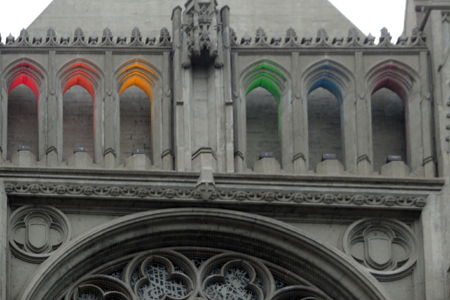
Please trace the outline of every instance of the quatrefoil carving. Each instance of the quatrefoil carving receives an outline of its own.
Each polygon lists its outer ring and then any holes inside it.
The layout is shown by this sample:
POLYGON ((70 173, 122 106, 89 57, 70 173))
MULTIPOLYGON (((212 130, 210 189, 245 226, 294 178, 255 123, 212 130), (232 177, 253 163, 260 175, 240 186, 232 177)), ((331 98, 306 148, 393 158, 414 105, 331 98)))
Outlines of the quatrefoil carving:
POLYGON ((352 224, 345 233, 343 243, 344 251, 359 263, 364 266, 375 276, 380 280, 386 281, 399 279, 409 274, 413 266, 417 260, 417 243, 414 234, 410 228, 404 224, 396 220, 380 219, 363 219, 352 224))
POLYGON ((71 234, 69 222, 66 216, 56 208, 48 206, 25 206, 16 210, 10 217, 10 239, 11 249, 14 255, 25 261, 33 263, 40 263, 51 255, 59 247, 70 240, 71 234))
POLYGON ((234 299, 251 300, 259 300, 264 299, 264 295, 262 289, 256 284, 257 274, 251 264, 243 260, 234 260, 227 263, 220 269, 220 273, 211 275, 204 280, 203 289, 210 299, 230 300, 234 299))

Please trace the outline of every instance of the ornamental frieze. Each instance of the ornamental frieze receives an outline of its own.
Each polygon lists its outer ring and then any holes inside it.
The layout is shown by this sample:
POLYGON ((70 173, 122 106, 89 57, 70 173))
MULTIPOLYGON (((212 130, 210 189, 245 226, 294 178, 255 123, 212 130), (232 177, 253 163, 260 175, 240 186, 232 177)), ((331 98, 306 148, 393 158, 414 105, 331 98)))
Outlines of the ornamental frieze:
POLYGON ((177 188, 117 186, 72 185, 13 183, 5 183, 5 190, 8 195, 32 195, 47 196, 90 197, 120 197, 155 200, 161 199, 174 200, 187 200, 237 202, 286 203, 308 205, 351 206, 382 207, 396 207, 421 209, 426 205, 426 197, 417 195, 381 195, 341 193, 293 192, 242 190, 219 189, 211 185, 206 193, 203 185, 200 185, 196 188, 177 188))

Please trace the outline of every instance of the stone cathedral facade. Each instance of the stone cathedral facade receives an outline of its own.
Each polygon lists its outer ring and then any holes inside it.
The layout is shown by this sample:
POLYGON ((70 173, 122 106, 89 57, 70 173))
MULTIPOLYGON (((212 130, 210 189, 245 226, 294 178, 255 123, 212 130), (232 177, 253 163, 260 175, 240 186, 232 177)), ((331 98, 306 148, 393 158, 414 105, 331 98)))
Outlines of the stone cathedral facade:
POLYGON ((405 31, 396 41, 384 27, 379 37, 366 36, 325 0, 240 0, 140 0, 126 2, 115 0, 55 0, 19 37, 2 36, 0 48, 0 300, 199 300, 441 300, 450 299, 450 201, 448 180, 450 169, 450 1, 407 1, 405 31))

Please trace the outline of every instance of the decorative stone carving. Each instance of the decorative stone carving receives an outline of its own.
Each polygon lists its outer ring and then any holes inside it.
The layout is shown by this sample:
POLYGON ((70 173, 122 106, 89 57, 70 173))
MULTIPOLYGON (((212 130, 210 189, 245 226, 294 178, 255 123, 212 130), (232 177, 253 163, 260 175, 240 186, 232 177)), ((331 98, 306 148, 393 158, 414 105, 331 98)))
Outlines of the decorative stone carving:
MULTIPOLYGON (((220 13, 217 9, 217 1, 205 0, 194 0, 186 2, 186 9, 184 13, 183 24, 183 28, 187 38, 184 51, 188 51, 186 57, 190 59, 194 59, 198 58, 202 55, 206 55, 216 60, 216 67, 220 67, 220 63, 217 62, 217 60, 221 61, 219 47, 219 39, 222 39, 222 29, 220 13)), ((187 67, 188 63, 183 62, 187 67)))
POLYGON ((40 263, 46 259, 59 247, 70 240, 71 236, 71 231, 69 222, 66 216, 59 210, 53 207, 47 206, 25 206, 14 211, 10 218, 9 224, 10 232, 10 242, 12 253, 19 258, 25 261, 33 263, 40 263))
MULTIPOLYGON (((344 251, 359 263, 365 267, 376 277, 381 281, 388 281, 397 280, 409 274, 417 260, 417 244, 415 235, 411 229, 403 223, 395 220, 383 219, 363 219, 352 224, 347 230, 344 236, 343 241, 344 251)), ((387 199, 387 201, 396 201, 393 199, 387 199)))
POLYGON ((301 278, 282 269, 267 264, 263 261, 253 257, 237 253, 205 248, 188 249, 184 248, 179 250, 163 249, 140 253, 126 260, 119 260, 108 264, 93 271, 93 275, 88 275, 71 286, 65 293, 65 300, 117 299, 124 300, 141 299, 145 300, 172 299, 185 300, 189 299, 258 300, 278 300, 299 299, 332 300, 327 295, 301 278))
MULTIPOLYGON (((220 201, 232 201, 243 202, 247 201, 256 202, 267 202, 294 203, 308 205, 349 205, 379 207, 398 207, 416 209, 425 207, 427 201, 423 196, 415 195, 390 196, 382 195, 358 194, 325 194, 303 191, 305 192, 281 192, 259 191, 227 190, 222 190, 218 189, 211 193, 209 200, 220 201), (324 195, 328 195, 328 200, 324 202, 324 195)), ((176 189, 172 188, 152 187, 99 186, 79 185, 68 185, 9 183, 5 183, 5 190, 7 194, 16 195, 37 195, 80 196, 121 197, 132 198, 165 199, 184 200, 201 199, 200 195, 196 189, 184 188, 176 189)))

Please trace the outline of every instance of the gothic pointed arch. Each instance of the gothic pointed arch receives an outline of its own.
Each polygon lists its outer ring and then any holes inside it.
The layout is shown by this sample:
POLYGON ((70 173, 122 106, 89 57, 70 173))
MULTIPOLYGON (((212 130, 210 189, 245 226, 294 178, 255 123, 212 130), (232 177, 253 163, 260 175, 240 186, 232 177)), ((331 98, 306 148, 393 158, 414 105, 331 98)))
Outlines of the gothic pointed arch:
POLYGON ((116 72, 116 78, 119 101, 120 127, 120 153, 119 157, 122 163, 125 163, 127 158, 130 157, 133 149, 137 149, 144 150, 144 152, 151 161, 155 164, 154 147, 154 124, 160 124, 155 121, 155 105, 158 111, 157 117, 160 118, 160 113, 159 102, 154 105, 155 89, 158 89, 157 85, 161 75, 157 69, 150 63, 141 59, 133 59, 121 65, 116 72))
MULTIPOLYGON (((41 65, 32 59, 26 57, 22 57, 12 62, 5 68, 1 78, 3 89, 3 93, 2 98, 9 103, 7 111, 2 112, 3 126, 7 131, 8 140, 7 144, 0 147, 6 150, 3 154, 9 157, 17 150, 17 146, 25 145, 30 147, 31 152, 39 159, 44 154, 45 148, 44 142, 39 143, 39 135, 43 134, 45 119, 39 116, 39 110, 45 111, 46 103, 45 101, 47 73, 41 65), (30 94, 30 96, 13 99, 9 96, 19 96, 14 93, 15 89, 20 86, 26 86, 30 94), (15 124, 23 123, 27 125, 15 126, 15 124), (22 134, 16 130, 23 130, 22 134), (34 102, 33 95, 36 97, 34 102), (8 122, 10 126, 7 126, 8 122)), ((28 92, 26 90, 22 90, 18 93, 25 96, 28 92)))
POLYGON ((292 133, 289 129, 292 121, 292 116, 287 115, 290 111, 291 83, 290 74, 281 65, 269 60, 261 60, 250 65, 242 71, 241 82, 241 97, 246 100, 241 114, 243 129, 247 135, 242 140, 242 154, 245 160, 247 167, 251 167, 258 158, 260 152, 274 152, 274 155, 284 169, 289 168, 293 158, 287 159, 293 155, 288 147, 281 146, 292 141, 292 133))
MULTIPOLYGON (((381 167, 386 163, 386 158, 390 155, 401 156, 402 160, 415 170, 415 165, 419 165, 420 158, 414 158, 413 148, 418 146, 411 146, 410 132, 416 126, 420 124, 419 118, 414 123, 410 118, 410 113, 420 109, 417 103, 416 97, 420 94, 418 84, 418 74, 412 69, 402 62, 390 59, 379 63, 374 66, 366 74, 367 89, 370 97, 372 146, 374 167, 375 171, 380 171, 381 167)), ((417 132, 420 132, 420 127, 416 127, 417 132)))
POLYGON ((348 92, 348 88, 352 81, 353 81, 352 74, 346 67, 332 60, 326 59, 311 65, 304 73, 304 90, 309 94, 319 88, 324 88, 334 95, 337 100, 342 103, 343 99, 348 92))
POLYGON ((350 160, 346 155, 344 146, 351 135, 348 128, 345 128, 343 121, 345 112, 344 106, 347 104, 345 100, 349 94, 354 81, 352 73, 344 66, 330 59, 326 59, 313 64, 304 72, 303 79, 303 97, 306 101, 307 111, 307 134, 308 138, 307 142, 308 146, 307 157, 310 169, 313 169, 321 162, 323 154, 335 154, 340 161, 345 163, 350 160))
POLYGON ((84 88, 91 96, 93 101, 95 102, 95 97, 96 91, 100 84, 102 79, 101 71, 95 64, 85 59, 79 58, 69 62, 62 67, 59 76, 60 81, 63 92, 64 95, 72 86, 78 85, 84 88))
POLYGON ((101 142, 98 137, 102 136, 100 109, 101 103, 96 103, 96 99, 101 98, 104 74, 98 66, 89 60, 81 58, 77 58, 68 62, 61 67, 57 74, 58 85, 62 110, 62 128, 60 133, 63 138, 59 148, 62 149, 62 158, 66 159, 72 154, 75 147, 85 147, 87 152, 91 155, 94 160, 98 160, 101 153, 101 142))
POLYGON ((63 298, 72 300, 76 293, 91 293, 101 298, 108 293, 114 293, 118 299, 138 299, 139 292, 145 292, 152 283, 146 275, 147 270, 153 274, 172 274, 166 280, 172 281, 164 285, 167 295, 182 299, 207 299, 215 291, 214 284, 237 284, 241 286, 240 293, 246 294, 238 299, 291 299, 295 297, 302 299, 341 300, 345 299, 386 300, 390 299, 377 281, 341 252, 315 240, 297 229, 280 221, 241 212, 211 209, 170 209, 139 213, 120 218, 94 229, 70 242, 42 264, 19 296, 17 300, 35 300, 39 299, 57 300, 63 298), (230 282, 226 275, 234 272, 247 273, 246 281, 230 282), (288 285, 274 283, 280 280, 288 285))

